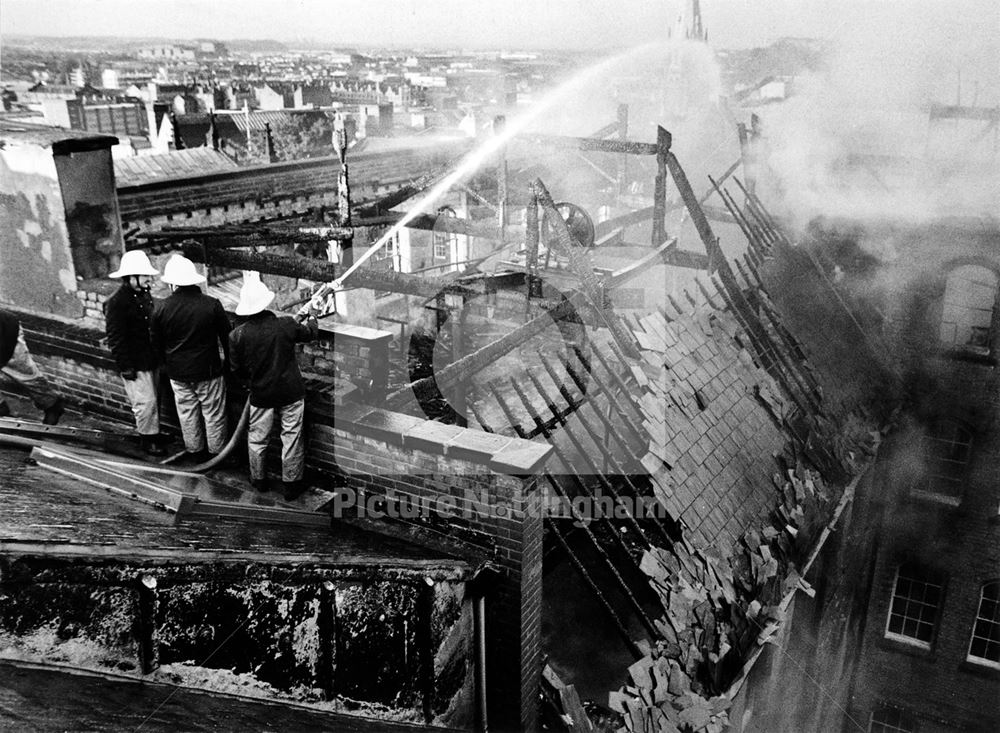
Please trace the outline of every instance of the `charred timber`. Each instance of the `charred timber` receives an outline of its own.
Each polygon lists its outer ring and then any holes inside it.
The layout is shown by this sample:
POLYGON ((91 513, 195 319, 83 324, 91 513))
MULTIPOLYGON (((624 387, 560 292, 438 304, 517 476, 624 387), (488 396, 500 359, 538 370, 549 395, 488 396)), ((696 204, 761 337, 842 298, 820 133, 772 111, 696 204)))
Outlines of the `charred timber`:
POLYGON ((656 155, 660 148, 659 144, 623 140, 580 137, 572 137, 541 135, 518 135, 517 140, 557 148, 625 154, 646 155, 656 155))
MULTIPOLYGON (((664 157, 666 165, 682 198, 708 254, 710 264, 709 269, 713 272, 724 265, 725 259, 718 241, 703 211, 682 167, 672 151, 667 150, 664 157)), ((670 143, 670 135, 662 128, 658 128, 659 139, 664 139, 668 147, 670 143)))
MULTIPOLYGON (((209 265, 305 279, 317 282, 330 282, 338 278, 343 272, 336 264, 300 256, 292 256, 267 253, 255 253, 224 249, 206 249, 194 243, 183 246, 184 254, 191 260, 209 265)), ((360 268, 353 273, 350 280, 351 286, 395 293, 431 298, 440 294, 471 295, 479 291, 446 278, 417 276, 388 270, 379 270, 360 268)))
MULTIPOLYGON (((168 229, 140 234, 137 239, 145 240, 147 246, 191 240, 195 240, 207 246, 225 248, 255 246, 276 246, 300 243, 324 243, 330 240, 347 241, 354 237, 354 230, 346 227, 324 227, 320 225, 324 230, 324 234, 289 231, 187 229, 182 228, 168 229)), ((134 244, 130 249, 140 248, 134 244)))
POLYGON ((579 280, 584 294, 609 329, 615 341, 630 357, 639 358, 639 352, 632 337, 625 329, 611 305, 606 302, 602 285, 597 279, 581 248, 573 240, 566 224, 556 207, 551 195, 540 179, 536 179, 531 185, 539 204, 552 222, 556 235, 555 239, 550 241, 550 247, 557 249, 562 256, 567 258, 570 269, 579 280))

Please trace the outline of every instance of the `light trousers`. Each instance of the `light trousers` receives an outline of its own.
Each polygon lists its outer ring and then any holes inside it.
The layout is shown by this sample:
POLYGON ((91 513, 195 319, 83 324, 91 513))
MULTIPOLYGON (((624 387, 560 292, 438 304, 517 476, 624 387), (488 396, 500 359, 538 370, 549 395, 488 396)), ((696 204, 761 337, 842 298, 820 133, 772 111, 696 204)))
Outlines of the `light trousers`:
POLYGON ((12 355, 8 362, 0 369, 0 373, 8 380, 20 385, 27 392, 38 409, 45 410, 54 405, 58 398, 54 393, 50 382, 41 372, 34 361, 27 347, 22 330, 18 335, 17 342, 12 355))
POLYGON ((249 469, 251 479, 258 480, 265 477, 264 456, 268 444, 276 413, 280 422, 280 435, 282 446, 282 481, 287 482, 300 481, 303 475, 305 454, 303 436, 304 410, 304 398, 288 405, 276 408, 263 408, 251 406, 249 417, 248 442, 249 469))
POLYGON ((123 379, 124 388, 132 409, 138 434, 146 436, 158 435, 160 431, 158 404, 158 371, 137 371, 135 379, 129 380, 123 379))
POLYGON ((218 454, 226 444, 227 430, 225 406, 225 382, 221 376, 214 379, 197 382, 182 382, 170 380, 186 451, 197 452, 205 449, 207 440, 207 448, 210 453, 218 454))

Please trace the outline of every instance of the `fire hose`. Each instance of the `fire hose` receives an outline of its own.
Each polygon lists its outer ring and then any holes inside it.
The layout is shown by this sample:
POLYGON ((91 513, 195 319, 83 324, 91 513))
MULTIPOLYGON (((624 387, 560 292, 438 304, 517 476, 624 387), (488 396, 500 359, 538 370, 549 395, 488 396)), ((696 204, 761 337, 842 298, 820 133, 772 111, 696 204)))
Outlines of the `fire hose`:
MULTIPOLYGON (((203 472, 211 469, 223 462, 236 446, 246 429, 249 418, 250 406, 250 400, 248 396, 237 424, 229 440, 220 452, 208 461, 191 467, 185 467, 184 471, 197 472, 203 472)), ((170 464, 187 454, 186 449, 161 461, 161 465, 170 464)))

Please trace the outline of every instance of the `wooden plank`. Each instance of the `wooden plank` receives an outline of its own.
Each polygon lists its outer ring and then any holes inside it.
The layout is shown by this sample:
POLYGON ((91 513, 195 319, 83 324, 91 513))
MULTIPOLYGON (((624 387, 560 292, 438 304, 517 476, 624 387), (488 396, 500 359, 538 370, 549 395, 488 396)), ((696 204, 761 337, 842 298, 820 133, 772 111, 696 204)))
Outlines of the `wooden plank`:
POLYGON ((192 504, 194 500, 181 493, 148 481, 136 478, 84 458, 50 447, 37 447, 32 450, 31 456, 39 466, 69 476, 131 499, 152 505, 179 514, 192 504))
MULTIPOLYGON (((304 510, 288 505, 263 504, 258 502, 282 502, 279 498, 222 485, 235 499, 231 501, 221 501, 204 497, 214 494, 211 478, 190 472, 170 471, 162 467, 120 462, 107 463, 82 455, 47 446, 35 448, 31 454, 39 466, 132 499, 163 508, 185 517, 227 518, 304 526, 328 527, 331 519, 327 514, 304 510)), ((215 482, 215 488, 222 486, 215 482)))
POLYGON ((0 418, 0 432, 30 438, 36 438, 41 442, 62 439, 78 441, 92 445, 107 446, 116 443, 134 446, 138 445, 141 440, 140 436, 130 433, 123 433, 65 426, 47 425, 39 422, 17 418, 0 418))
POLYGON ((560 699, 562 703, 564 713, 569 716, 572 722, 570 729, 571 733, 592 733, 594 729, 593 725, 586 713, 581 702, 578 694, 573 685, 568 685, 559 690, 560 699))
POLYGON ((207 501, 195 499, 186 513, 185 517, 218 518, 230 518, 248 521, 311 527, 329 527, 331 522, 330 515, 318 512, 274 506, 270 507, 254 504, 243 504, 207 501))

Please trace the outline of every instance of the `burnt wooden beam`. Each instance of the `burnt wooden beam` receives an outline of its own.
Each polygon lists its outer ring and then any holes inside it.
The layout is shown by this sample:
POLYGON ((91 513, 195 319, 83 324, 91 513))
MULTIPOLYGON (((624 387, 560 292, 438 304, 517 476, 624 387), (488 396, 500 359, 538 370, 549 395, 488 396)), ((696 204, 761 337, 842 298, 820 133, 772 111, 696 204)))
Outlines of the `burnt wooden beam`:
MULTIPOLYGON (((628 139, 629 125, 629 108, 627 104, 619 104, 617 110, 617 123, 619 135, 619 139, 624 141, 628 139)), ((617 173, 618 179, 617 192, 619 202, 625 193, 626 182, 628 177, 628 155, 620 155, 618 159, 618 169, 617 173)))
POLYGON ((287 231, 186 229, 176 228, 145 232, 137 235, 136 239, 145 240, 145 245, 132 244, 128 249, 133 249, 162 244, 195 240, 206 246, 223 248, 257 246, 276 246, 299 243, 324 243, 330 240, 348 241, 354 237, 354 230, 347 227, 322 227, 329 232, 324 234, 287 231))
POLYGON ((540 179, 535 179, 531 186, 537 196, 539 204, 548 215, 557 236, 550 242, 550 250, 553 246, 563 256, 567 258, 570 269, 580 281, 583 292, 610 331, 614 339, 629 356, 639 359, 639 353, 633 337, 626 330, 612 307, 605 300, 603 289, 585 255, 583 249, 573 241, 566 224, 556 208, 551 196, 540 179))
POLYGON ((705 271, 709 269, 710 260, 708 256, 700 253, 680 249, 675 246, 667 249, 661 255, 662 263, 672 266, 705 271))
MULTIPOLYGON (((282 255, 270 253, 256 253, 227 249, 206 249, 197 244, 187 244, 182 248, 185 255, 191 260, 209 265, 305 279, 317 282, 332 282, 342 274, 342 269, 339 265, 321 260, 294 255, 282 255)), ((420 276, 388 270, 379 270, 360 268, 351 275, 351 287, 357 287, 430 298, 442 293, 461 295, 470 295, 479 291, 446 278, 420 276)))
POLYGON ((659 149, 658 145, 654 143, 647 143, 624 140, 529 134, 516 135, 516 140, 552 147, 564 149, 575 149, 585 151, 595 151, 611 153, 646 155, 656 155, 659 149))
POLYGON ((657 172, 654 181, 652 229, 652 243, 654 247, 659 245, 666 237, 665 227, 667 167, 666 156, 668 155, 671 142, 670 135, 664 128, 658 126, 658 150, 656 155, 657 167, 657 172))
POLYGON ((661 127, 658 127, 658 139, 663 141, 667 148, 664 157, 666 165, 705 247, 709 260, 709 269, 713 272, 723 266, 725 259, 717 238, 714 233, 702 209, 686 175, 675 155, 669 149, 671 138, 669 133, 661 127))

